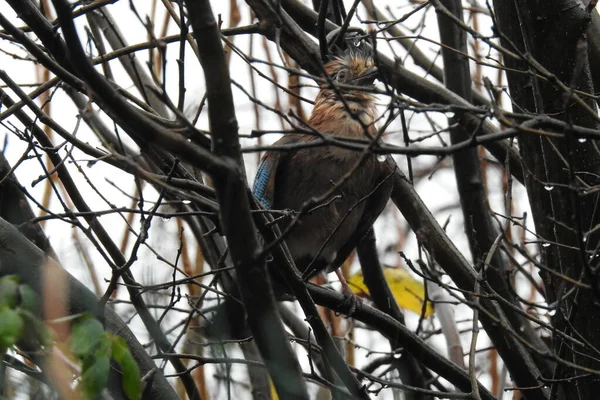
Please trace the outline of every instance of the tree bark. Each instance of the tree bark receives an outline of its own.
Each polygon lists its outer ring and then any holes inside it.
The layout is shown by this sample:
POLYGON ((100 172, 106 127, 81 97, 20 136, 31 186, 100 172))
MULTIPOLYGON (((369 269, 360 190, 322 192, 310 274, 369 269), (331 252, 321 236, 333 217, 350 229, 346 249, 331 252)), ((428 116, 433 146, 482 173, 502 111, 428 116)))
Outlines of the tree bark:
MULTIPOLYGON (((571 132, 564 130, 565 138, 560 139, 523 134, 519 138, 520 152, 524 163, 525 179, 537 233, 547 242, 542 248, 542 262, 558 273, 591 285, 591 289, 575 288, 557 275, 541 272, 545 285, 548 303, 558 307, 552 322, 556 329, 585 340, 586 347, 568 345, 559 336, 553 335, 554 350, 561 359, 580 366, 597 370, 600 366, 596 349, 600 346, 600 320, 597 304, 600 299, 595 269, 599 262, 592 254, 600 243, 600 235, 587 232, 600 222, 597 211, 598 195, 585 193, 587 188, 596 184, 600 165, 600 159, 596 141, 579 139, 571 132)), ((594 93, 586 44, 586 32, 591 17, 581 1, 562 1, 550 2, 535 0, 518 1, 510 0, 495 0, 494 4, 503 46, 523 56, 518 60, 506 58, 506 64, 511 69, 534 72, 539 75, 507 72, 514 109, 520 112, 550 115, 565 122, 595 129, 599 127, 592 100, 579 96, 582 100, 579 104, 572 93, 574 89, 587 93, 594 93)), ((553 375, 543 377, 553 380, 552 395, 559 399, 595 399, 600 388, 599 381, 559 361, 553 375)))

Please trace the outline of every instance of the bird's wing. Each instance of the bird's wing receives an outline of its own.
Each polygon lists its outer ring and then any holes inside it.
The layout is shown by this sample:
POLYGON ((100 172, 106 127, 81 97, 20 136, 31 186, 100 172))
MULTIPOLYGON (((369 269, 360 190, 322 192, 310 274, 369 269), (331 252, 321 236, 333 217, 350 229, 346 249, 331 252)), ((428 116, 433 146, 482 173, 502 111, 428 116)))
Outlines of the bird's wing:
POLYGON ((386 160, 385 164, 381 165, 381 168, 376 188, 371 195, 367 202, 364 212, 357 227, 351 235, 344 246, 338 251, 336 259, 327 267, 326 272, 332 272, 343 264, 343 263, 373 225, 385 207, 390 197, 393 187, 393 181, 390 174, 395 170, 395 164, 389 155, 386 160))
POLYGON ((276 152, 268 152, 263 158, 259 166, 253 186, 253 194, 265 208, 270 209, 273 205, 275 181, 280 159, 280 153, 276 152))

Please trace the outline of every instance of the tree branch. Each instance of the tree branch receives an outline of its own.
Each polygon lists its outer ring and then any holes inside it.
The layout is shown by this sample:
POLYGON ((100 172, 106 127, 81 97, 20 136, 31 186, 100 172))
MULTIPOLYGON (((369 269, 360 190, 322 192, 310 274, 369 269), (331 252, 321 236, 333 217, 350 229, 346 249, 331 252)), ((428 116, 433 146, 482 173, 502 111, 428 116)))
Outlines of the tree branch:
POLYGON ((228 240, 229 250, 236 272, 250 327, 278 393, 281 398, 290 399, 308 399, 307 387, 301 374, 301 368, 288 340, 276 306, 264 259, 257 258, 261 251, 253 222, 251 217, 241 151, 238 138, 238 128, 236 120, 228 68, 223 52, 219 31, 209 1, 186 0, 186 3, 197 44, 206 81, 210 128, 214 152, 225 162, 232 167, 225 176, 215 176, 213 181, 220 206, 220 216, 223 230, 228 240))
MULTIPOLYGON (((98 305, 98 298, 78 280, 62 269, 60 265, 52 259, 47 258, 45 254, 28 240, 12 225, 0 217, 0 277, 13 274, 19 276, 21 283, 28 285, 44 300, 49 295, 44 293, 42 281, 44 274, 52 274, 52 271, 60 269, 60 274, 67 278, 62 289, 67 293, 68 298, 67 307, 70 314, 90 313, 104 322, 107 330, 123 338, 126 342, 143 376, 151 372, 155 374, 149 384, 148 395, 152 398, 177 400, 178 397, 160 369, 157 369, 153 361, 128 327, 111 308, 102 309, 98 305)), ((117 365, 113 365, 111 369, 111 380, 109 386, 110 391, 115 393, 115 398, 123 398, 121 394, 122 389, 121 376, 117 365)))

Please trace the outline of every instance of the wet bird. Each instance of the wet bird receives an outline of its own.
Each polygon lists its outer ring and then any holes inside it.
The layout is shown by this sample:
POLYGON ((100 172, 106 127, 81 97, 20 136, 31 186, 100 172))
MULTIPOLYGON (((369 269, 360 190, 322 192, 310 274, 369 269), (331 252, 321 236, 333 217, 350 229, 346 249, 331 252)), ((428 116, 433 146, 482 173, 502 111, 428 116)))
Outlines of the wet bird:
MULTIPOLYGON (((386 205, 392 189, 391 175, 395 165, 389 156, 383 156, 331 145, 315 145, 318 135, 292 133, 285 135, 273 145, 279 147, 290 147, 294 150, 268 151, 263 157, 255 179, 253 193, 266 209, 304 211, 284 239, 297 266, 306 280, 322 271, 329 272, 336 271, 343 288, 343 293, 349 298, 352 294, 339 268, 371 227, 386 205), (321 199, 319 203, 306 209, 307 201, 321 199)), ((334 56, 325 65, 325 71, 330 79, 321 85, 313 110, 307 122, 310 128, 338 139, 362 140, 364 144, 376 137, 377 131, 374 124, 376 117, 375 96, 366 89, 372 87, 378 73, 370 52, 362 46, 350 46, 344 51, 334 56), (340 87, 341 83, 355 88, 340 87)), ((291 220, 287 219, 279 223, 282 231, 291 220)))

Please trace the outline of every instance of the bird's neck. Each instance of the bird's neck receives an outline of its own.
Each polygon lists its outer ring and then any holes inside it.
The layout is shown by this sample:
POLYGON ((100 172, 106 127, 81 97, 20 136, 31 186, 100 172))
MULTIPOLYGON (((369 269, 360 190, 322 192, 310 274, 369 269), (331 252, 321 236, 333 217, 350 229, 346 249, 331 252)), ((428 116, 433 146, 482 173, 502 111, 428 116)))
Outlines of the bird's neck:
POLYGON ((373 123, 374 123, 376 110, 374 102, 374 96, 369 93, 361 92, 354 92, 344 93, 344 102, 339 98, 338 94, 330 90, 323 89, 318 95, 312 112, 308 122, 311 126, 321 132, 343 137, 354 138, 365 138, 365 129, 367 129, 371 135, 374 130, 373 123))

